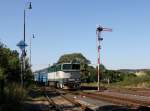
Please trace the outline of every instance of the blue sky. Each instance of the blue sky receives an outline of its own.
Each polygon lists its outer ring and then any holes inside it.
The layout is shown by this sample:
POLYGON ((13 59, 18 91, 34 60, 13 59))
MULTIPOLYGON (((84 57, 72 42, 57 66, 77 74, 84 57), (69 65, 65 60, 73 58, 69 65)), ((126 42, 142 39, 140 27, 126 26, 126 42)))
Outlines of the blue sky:
MULTIPOLYGON (((40 69, 56 62, 60 56, 66 53, 80 52, 92 62, 92 64, 96 64, 97 59, 96 44, 96 25, 100 24, 104 27, 112 28, 114 32, 103 32, 101 36, 105 39, 102 42, 101 58, 101 62, 109 69, 132 68, 150 68, 150 48, 149 50, 150 44, 150 13, 149 0, 85 0, 32 0, 33 10, 26 10, 27 13, 26 34, 27 43, 29 44, 29 40, 33 33, 35 34, 36 38, 32 40, 32 58, 33 70, 40 69)), ((0 40, 4 42, 7 46, 20 52, 19 48, 15 46, 23 37, 23 10, 28 0, 0 0, 0 40)), ((28 55, 29 53, 29 46, 28 49, 28 55)))

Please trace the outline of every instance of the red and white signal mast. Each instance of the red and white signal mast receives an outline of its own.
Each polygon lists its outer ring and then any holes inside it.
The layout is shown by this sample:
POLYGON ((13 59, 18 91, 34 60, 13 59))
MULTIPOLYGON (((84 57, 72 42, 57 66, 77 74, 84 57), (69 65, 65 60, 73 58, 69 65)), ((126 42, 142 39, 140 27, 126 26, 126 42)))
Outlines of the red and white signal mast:
POLYGON ((104 31, 112 32, 112 29, 108 28, 103 28, 102 26, 98 25, 96 29, 96 34, 97 48, 97 71, 98 75, 97 73, 98 77, 98 91, 100 91, 100 51, 101 47, 100 43, 103 39, 101 36, 101 32, 104 31))

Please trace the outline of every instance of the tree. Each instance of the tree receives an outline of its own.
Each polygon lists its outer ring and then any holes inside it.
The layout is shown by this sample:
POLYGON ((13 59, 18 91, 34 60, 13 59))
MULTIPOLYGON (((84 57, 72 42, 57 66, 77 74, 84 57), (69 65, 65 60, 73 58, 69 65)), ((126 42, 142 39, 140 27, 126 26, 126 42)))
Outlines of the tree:
MULTIPOLYGON (((0 97, 4 96, 3 95, 4 87, 4 81, 6 77, 6 74, 5 73, 7 72, 6 68, 8 65, 7 66, 8 62, 7 57, 8 50, 6 49, 4 49, 4 43, 3 45, 0 41, 0 91, 2 96, 0 97)), ((1 99, 3 98, 0 98, 0 100, 1 99)))
POLYGON ((3 68, 0 67, 0 96, 1 94, 0 99, 0 104, 2 99, 3 101, 3 97, 4 87, 4 75, 3 77, 4 72, 3 68))
POLYGON ((95 68, 92 66, 88 66, 87 71, 88 69, 88 76, 87 80, 89 80, 86 82, 96 82, 97 80, 97 73, 96 68, 95 68))
POLYGON ((20 65, 19 58, 19 54, 16 50, 12 50, 12 52, 10 49, 10 52, 7 57, 8 61, 8 66, 7 71, 8 69, 7 76, 7 81, 8 79, 10 83, 12 81, 19 82, 20 80, 20 65))
POLYGON ((89 64, 90 62, 87 58, 86 60, 86 56, 85 58, 81 53, 74 53, 70 54, 65 54, 60 57, 57 63, 71 63, 69 62, 80 63, 89 64))
MULTIPOLYGON (((0 78, 1 82, 4 82, 4 79, 7 83, 16 82, 20 82, 20 65, 19 58, 19 54, 16 50, 12 50, 6 47, 6 45, 4 45, 4 44, 0 42, 0 78)), ((27 72, 26 78, 29 78, 25 80, 31 79, 30 78, 32 74, 31 68, 29 67, 29 63, 27 59, 26 61, 26 66, 27 64, 26 68, 27 68, 26 72, 27 70, 26 74, 27 72)))
POLYGON ((123 79, 129 76, 133 76, 135 75, 130 73, 124 72, 126 73, 116 70, 105 70, 102 75, 102 80, 103 82, 107 82, 108 84, 111 83, 123 81, 123 79))
POLYGON ((26 71, 24 77, 24 82, 26 86, 29 86, 33 81, 33 76, 31 68, 29 64, 29 60, 28 57, 25 61, 26 66, 24 67, 26 68, 25 71, 26 71))

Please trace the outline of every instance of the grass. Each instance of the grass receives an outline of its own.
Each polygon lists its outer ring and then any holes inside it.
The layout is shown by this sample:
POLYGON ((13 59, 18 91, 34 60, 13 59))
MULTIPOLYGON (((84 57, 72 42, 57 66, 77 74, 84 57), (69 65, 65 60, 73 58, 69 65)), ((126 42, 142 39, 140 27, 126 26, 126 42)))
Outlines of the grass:
POLYGON ((93 87, 97 86, 97 82, 91 82, 89 83, 81 83, 81 86, 93 86, 93 87))
POLYGON ((29 90, 27 99, 28 101, 41 100, 45 100, 45 98, 42 91, 38 88, 40 87, 33 86, 28 89, 29 90))
POLYGON ((22 111, 24 107, 26 101, 32 101, 30 102, 34 101, 45 100, 45 96, 44 98, 43 93, 37 86, 33 85, 27 88, 26 89, 21 87, 19 84, 13 83, 11 84, 10 84, 6 86, 5 85, 3 97, 1 94, 0 97, 0 103, 3 103, 1 104, 0 105, 0 111, 22 111))

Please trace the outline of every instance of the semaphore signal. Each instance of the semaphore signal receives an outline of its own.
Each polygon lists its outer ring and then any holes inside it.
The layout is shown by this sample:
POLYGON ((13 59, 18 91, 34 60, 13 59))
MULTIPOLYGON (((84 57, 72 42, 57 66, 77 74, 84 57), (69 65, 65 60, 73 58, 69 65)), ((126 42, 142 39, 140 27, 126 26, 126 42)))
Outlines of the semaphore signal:
POLYGON ((100 51, 101 47, 100 43, 103 39, 101 36, 101 32, 104 31, 112 32, 112 29, 108 28, 103 28, 102 26, 98 25, 96 29, 96 34, 97 48, 97 65, 98 69, 97 67, 98 82, 98 91, 100 91, 100 51))

